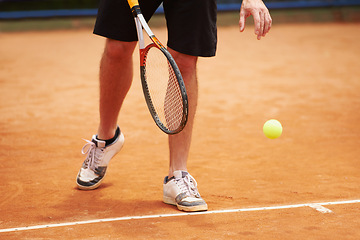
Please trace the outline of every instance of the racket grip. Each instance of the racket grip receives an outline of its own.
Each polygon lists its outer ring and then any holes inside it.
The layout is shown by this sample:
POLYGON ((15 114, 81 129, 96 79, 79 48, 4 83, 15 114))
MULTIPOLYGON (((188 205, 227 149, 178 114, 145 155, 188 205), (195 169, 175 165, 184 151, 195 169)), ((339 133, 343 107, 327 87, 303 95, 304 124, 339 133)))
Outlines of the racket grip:
POLYGON ((138 6, 139 5, 138 0, 128 0, 128 3, 131 9, 132 8, 135 6, 138 6))

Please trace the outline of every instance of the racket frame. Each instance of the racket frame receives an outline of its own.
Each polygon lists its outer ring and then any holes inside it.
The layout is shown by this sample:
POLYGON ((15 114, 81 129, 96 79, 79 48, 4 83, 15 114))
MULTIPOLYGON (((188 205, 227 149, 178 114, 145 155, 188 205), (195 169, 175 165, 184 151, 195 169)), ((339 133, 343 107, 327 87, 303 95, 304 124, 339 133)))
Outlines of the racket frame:
POLYGON ((164 132, 168 134, 174 134, 178 133, 183 130, 187 122, 188 118, 188 113, 189 109, 188 103, 188 99, 184 82, 180 71, 175 61, 169 52, 161 43, 156 37, 151 30, 141 12, 139 5, 134 5, 131 9, 133 14, 136 26, 138 38, 139 45, 140 59, 140 71, 142 86, 143 91, 147 105, 153 119, 158 127, 164 132), (146 54, 152 47, 156 47, 164 54, 174 71, 180 89, 181 97, 182 95, 183 110, 182 119, 177 129, 173 130, 168 129, 161 121, 156 111, 150 96, 150 92, 148 86, 145 73, 145 68, 146 54), (144 42, 143 29, 149 37, 152 42, 145 47, 145 40, 144 42))

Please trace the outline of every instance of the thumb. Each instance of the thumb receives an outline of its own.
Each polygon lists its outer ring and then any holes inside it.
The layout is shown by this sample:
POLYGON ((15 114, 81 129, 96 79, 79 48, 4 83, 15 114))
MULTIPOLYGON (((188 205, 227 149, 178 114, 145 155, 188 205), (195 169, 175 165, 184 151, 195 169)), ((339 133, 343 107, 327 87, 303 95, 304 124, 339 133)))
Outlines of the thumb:
POLYGON ((239 24, 240 32, 243 32, 245 28, 246 18, 243 8, 242 7, 240 11, 240 15, 239 24))

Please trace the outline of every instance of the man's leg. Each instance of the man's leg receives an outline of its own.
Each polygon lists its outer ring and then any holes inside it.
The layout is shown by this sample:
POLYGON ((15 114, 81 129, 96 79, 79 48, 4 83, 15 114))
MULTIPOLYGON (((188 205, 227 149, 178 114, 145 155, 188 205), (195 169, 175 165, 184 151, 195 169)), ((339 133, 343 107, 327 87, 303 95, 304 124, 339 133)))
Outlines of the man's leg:
POLYGON ((93 136, 91 141, 87 141, 83 149, 83 153, 87 155, 79 172, 77 178, 77 182, 78 188, 85 190, 91 190, 97 188, 101 183, 105 175, 109 162, 121 149, 124 142, 124 137, 117 125, 118 115, 125 97, 131 85, 133 72, 132 57, 136 42, 123 42, 107 39, 105 49, 101 60, 100 67, 100 122, 98 130, 98 134, 93 136))
POLYGON ((105 48, 100 65, 100 103, 99 107, 100 115, 100 122, 98 130, 98 139, 109 139, 113 137, 117 127, 117 123, 119 112, 126 95, 130 88, 132 81, 133 71, 132 55, 137 42, 123 42, 107 39, 105 48))
POLYGON ((170 49, 169 50, 179 67, 181 72, 186 86, 188 96, 189 108, 189 115, 187 124, 183 131, 177 134, 169 136, 170 163, 169 166, 169 175, 164 179, 163 192, 163 201, 168 204, 176 205, 179 210, 188 211, 204 211, 208 209, 206 202, 201 197, 198 191, 196 181, 187 171, 187 159, 189 154, 194 118, 197 106, 198 90, 196 71, 197 57, 183 54, 170 49))
POLYGON ((169 135, 170 164, 169 165, 169 178, 173 177, 173 172, 177 170, 182 170, 187 171, 187 160, 189 152, 191 140, 194 118, 196 110, 197 105, 198 91, 198 86, 196 72, 196 66, 198 57, 188 55, 180 53, 171 49, 168 50, 174 58, 181 72, 187 90, 189 107, 188 121, 185 128, 179 133, 174 135, 169 135))

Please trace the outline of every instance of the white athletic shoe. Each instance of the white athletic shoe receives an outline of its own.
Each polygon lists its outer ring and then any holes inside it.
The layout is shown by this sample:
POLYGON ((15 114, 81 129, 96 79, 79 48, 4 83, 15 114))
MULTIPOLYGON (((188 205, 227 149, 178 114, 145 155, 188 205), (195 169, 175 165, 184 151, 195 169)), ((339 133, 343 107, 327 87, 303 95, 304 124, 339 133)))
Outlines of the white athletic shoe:
POLYGON ((166 176, 164 180, 163 191, 163 201, 167 204, 176 205, 179 210, 188 211, 207 211, 208 207, 205 201, 201 197, 198 191, 197 187, 197 183, 193 177, 187 172, 183 171, 174 171, 174 177, 169 180, 166 176))
POLYGON ((124 137, 121 132, 118 137, 111 145, 105 146, 106 142, 98 139, 95 134, 92 138, 92 141, 86 140, 87 142, 82 149, 82 153, 87 155, 79 172, 77 176, 77 185, 79 189, 86 190, 91 190, 97 188, 101 183, 105 175, 108 165, 110 161, 121 149, 123 145, 124 141, 124 137))

